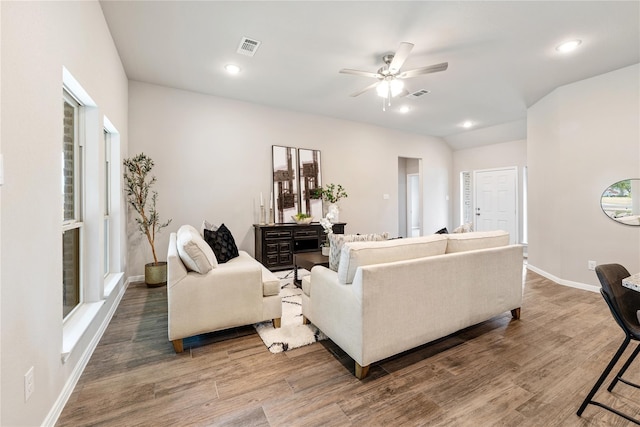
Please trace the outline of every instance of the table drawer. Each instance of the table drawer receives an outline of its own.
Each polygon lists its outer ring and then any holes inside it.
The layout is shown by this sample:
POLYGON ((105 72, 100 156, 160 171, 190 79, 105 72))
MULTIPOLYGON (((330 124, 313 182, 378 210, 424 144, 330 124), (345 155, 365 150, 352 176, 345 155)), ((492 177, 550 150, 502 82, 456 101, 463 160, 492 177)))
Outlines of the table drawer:
POLYGON ((292 237, 292 231, 290 230, 269 230, 264 232, 264 236, 265 240, 269 239, 290 238, 292 237))
POLYGON ((313 229, 308 229, 304 230, 296 230, 294 234, 294 238, 317 238, 318 236, 318 231, 313 229))

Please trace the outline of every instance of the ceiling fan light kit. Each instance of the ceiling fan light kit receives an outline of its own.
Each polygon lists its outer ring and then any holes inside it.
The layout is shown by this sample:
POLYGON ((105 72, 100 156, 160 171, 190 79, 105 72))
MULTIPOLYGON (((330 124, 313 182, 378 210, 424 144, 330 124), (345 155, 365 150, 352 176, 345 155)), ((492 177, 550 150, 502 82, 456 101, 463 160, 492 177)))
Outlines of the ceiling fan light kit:
POLYGON ((404 84, 401 80, 393 79, 388 80, 384 79, 376 88, 377 95, 384 98, 390 97, 394 97, 398 95, 402 92, 404 88, 404 84))
POLYGON ((447 62, 401 72, 401 68, 408 57, 414 45, 412 43, 402 42, 397 50, 395 54, 388 54, 383 56, 384 65, 376 73, 372 72, 349 69, 340 69, 340 73, 379 79, 378 82, 372 84, 350 95, 356 97, 363 93, 375 88, 377 95, 383 98, 383 111, 386 111, 386 106, 391 106, 391 98, 402 95, 405 96, 410 94, 404 87, 404 83, 402 79, 412 78, 420 75, 443 71, 449 67, 447 62))

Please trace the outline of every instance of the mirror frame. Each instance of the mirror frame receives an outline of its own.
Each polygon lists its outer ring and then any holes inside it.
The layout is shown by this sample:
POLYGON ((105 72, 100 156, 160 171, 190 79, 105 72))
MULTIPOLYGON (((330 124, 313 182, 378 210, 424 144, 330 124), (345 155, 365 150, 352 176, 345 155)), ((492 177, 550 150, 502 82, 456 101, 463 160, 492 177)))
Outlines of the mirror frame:
POLYGON ((299 181, 300 207, 300 212, 304 213, 313 217, 315 222, 323 216, 322 198, 314 199, 313 194, 317 189, 322 187, 321 160, 320 150, 305 149, 299 148, 298 153, 299 169, 298 173, 299 181))
POLYGON ((600 206, 604 214, 609 218, 618 223, 629 226, 640 226, 640 178, 628 178, 616 182, 608 186, 602 193, 600 199, 600 206), (628 203, 621 198, 630 199, 628 203), (623 183, 629 182, 628 186, 623 183), (636 197, 632 196, 636 193, 636 197))
POLYGON ((298 170, 297 150, 293 147, 280 146, 272 145, 272 160, 273 170, 272 174, 273 186, 273 199, 276 223, 294 222, 290 217, 298 213, 299 205, 297 168, 298 170))

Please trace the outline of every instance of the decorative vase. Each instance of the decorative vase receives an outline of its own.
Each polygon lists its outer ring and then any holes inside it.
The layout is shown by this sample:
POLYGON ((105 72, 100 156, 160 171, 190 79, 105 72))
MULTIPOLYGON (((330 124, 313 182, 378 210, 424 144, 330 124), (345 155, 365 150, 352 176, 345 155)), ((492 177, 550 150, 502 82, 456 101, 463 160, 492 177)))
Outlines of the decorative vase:
POLYGON ((145 282, 148 288, 160 287, 167 284, 167 262, 158 262, 158 264, 150 263, 145 265, 145 282))
POLYGON ((330 253, 330 246, 326 245, 328 246, 323 246, 321 247, 321 251, 323 256, 327 256, 328 257, 330 253))
POLYGON ((337 203, 331 203, 328 208, 327 213, 332 215, 331 222, 335 223, 339 222, 339 209, 337 203))

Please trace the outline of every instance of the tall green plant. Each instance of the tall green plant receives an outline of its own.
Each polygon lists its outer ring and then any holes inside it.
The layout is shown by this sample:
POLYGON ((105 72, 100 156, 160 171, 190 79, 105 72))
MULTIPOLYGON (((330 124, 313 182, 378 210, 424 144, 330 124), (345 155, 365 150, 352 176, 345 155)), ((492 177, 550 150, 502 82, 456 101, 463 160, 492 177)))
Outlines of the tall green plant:
POLYGON ((158 261, 155 249, 155 236, 161 229, 167 227, 171 221, 170 219, 164 223, 160 222, 160 218, 156 208, 157 196, 157 192, 151 189, 157 178, 149 174, 154 166, 154 161, 143 153, 141 153, 133 157, 123 160, 124 171, 123 175, 125 184, 125 190, 128 204, 135 210, 138 215, 135 219, 139 230, 147 239, 151 247, 154 260, 154 265, 158 265, 158 261))

